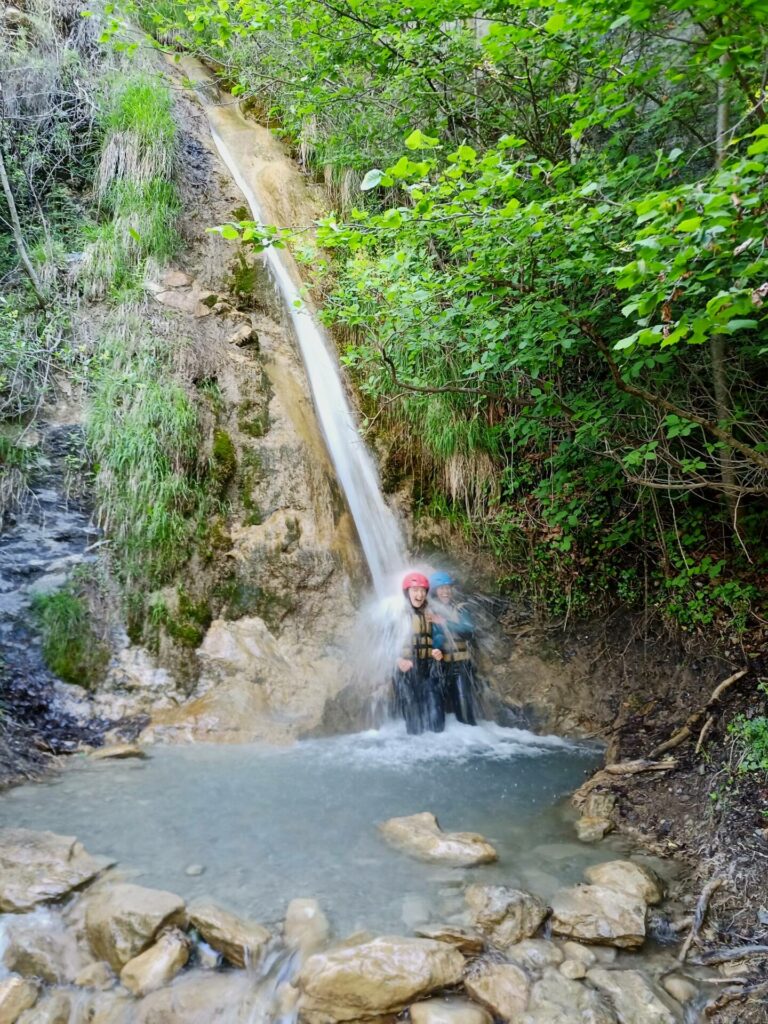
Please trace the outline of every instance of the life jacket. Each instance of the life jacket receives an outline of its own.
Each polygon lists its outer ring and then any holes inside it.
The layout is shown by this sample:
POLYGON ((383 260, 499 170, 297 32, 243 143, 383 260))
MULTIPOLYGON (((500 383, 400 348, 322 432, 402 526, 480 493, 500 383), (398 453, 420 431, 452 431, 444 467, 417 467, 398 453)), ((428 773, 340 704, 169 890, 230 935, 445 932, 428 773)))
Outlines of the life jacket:
MULTIPOLYGON (((444 639, 443 658, 444 663, 448 664, 461 662, 471 660, 471 655, 469 643, 469 639, 457 636, 452 632, 448 623, 441 627, 441 634, 444 639)), ((457 613, 462 613, 467 606, 463 604, 455 606, 457 613)))
POLYGON ((412 609, 411 626, 411 636, 405 643, 402 652, 402 657, 409 660, 423 660, 431 658, 433 645, 432 638, 432 623, 428 620, 426 605, 419 609, 412 609))

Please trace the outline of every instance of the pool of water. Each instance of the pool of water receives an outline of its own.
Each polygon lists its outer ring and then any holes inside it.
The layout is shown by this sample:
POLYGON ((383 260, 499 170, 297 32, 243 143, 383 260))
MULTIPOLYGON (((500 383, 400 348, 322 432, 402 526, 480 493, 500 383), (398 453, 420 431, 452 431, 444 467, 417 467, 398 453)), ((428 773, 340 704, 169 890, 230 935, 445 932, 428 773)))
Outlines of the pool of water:
POLYGON ((400 724, 354 735, 306 741, 286 749, 211 746, 153 747, 149 760, 89 762, 85 756, 51 782, 21 786, 0 796, 0 826, 21 826, 77 835, 91 852, 115 857, 124 873, 141 884, 167 888, 187 898, 208 895, 239 912, 268 923, 279 919, 291 897, 317 897, 340 933, 359 928, 400 931, 430 919, 440 920, 461 909, 460 889, 467 879, 519 885, 546 898, 556 886, 578 880, 586 864, 616 856, 609 843, 595 849, 576 842, 563 799, 600 760, 597 748, 489 724, 473 728, 450 721, 445 733, 411 737, 400 724), (423 864, 385 846, 375 826, 388 818, 428 810, 436 814, 443 829, 477 831, 491 839, 499 853, 499 863, 468 870, 423 864), (190 865, 203 866, 203 874, 188 875, 190 865))

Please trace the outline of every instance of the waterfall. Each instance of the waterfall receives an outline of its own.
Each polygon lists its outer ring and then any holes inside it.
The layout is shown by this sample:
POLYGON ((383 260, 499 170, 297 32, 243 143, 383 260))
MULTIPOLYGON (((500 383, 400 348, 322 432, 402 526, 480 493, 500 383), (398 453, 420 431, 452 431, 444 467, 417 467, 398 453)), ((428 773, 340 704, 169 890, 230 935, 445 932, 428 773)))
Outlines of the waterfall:
MULTIPOLYGON (((332 462, 352 516, 377 595, 382 597, 392 592, 392 577, 405 565, 406 555, 404 541, 395 517, 385 503, 373 459, 359 433, 355 417, 343 384, 331 341, 301 292, 291 257, 284 251, 269 246, 265 251, 265 259, 288 312, 304 364, 316 413, 332 462)), ((226 104, 218 97, 212 101, 209 87, 200 90, 216 148, 246 200, 255 221, 264 227, 268 222, 247 171, 248 158, 252 159, 257 126, 247 123, 231 100, 226 104)), ((197 62, 184 61, 185 68, 196 83, 210 86, 210 77, 197 62)))

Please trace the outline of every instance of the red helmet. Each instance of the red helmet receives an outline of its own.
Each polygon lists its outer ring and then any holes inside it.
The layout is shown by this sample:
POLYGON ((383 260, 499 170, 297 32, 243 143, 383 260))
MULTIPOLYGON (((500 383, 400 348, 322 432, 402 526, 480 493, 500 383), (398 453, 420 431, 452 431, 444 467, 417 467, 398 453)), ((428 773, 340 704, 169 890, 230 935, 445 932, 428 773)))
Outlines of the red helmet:
POLYGON ((429 580, 423 574, 416 572, 409 572, 404 578, 402 582, 402 587, 403 591, 407 591, 411 588, 416 587, 424 588, 427 592, 429 589, 429 580))

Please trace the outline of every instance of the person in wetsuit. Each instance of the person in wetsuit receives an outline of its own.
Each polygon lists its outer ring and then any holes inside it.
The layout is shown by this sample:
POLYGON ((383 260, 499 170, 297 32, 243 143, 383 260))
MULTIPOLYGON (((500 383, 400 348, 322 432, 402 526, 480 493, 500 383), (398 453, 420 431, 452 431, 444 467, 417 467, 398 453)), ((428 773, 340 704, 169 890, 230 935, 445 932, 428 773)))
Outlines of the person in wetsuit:
POLYGON ((407 573, 402 582, 402 588, 410 617, 410 630, 396 663, 393 681, 395 705, 398 712, 404 718, 408 734, 419 734, 425 731, 442 732, 445 726, 445 713, 442 678, 439 664, 442 659, 442 652, 433 645, 432 632, 432 616, 427 603, 429 580, 418 572, 407 573))
POLYGON ((473 667, 471 646, 475 633, 475 627, 467 604, 455 601, 455 579, 448 572, 437 572, 430 578, 430 586, 436 600, 435 609, 432 615, 432 636, 433 646, 442 652, 446 710, 454 713, 459 722, 471 725, 477 725, 478 686, 473 667))

